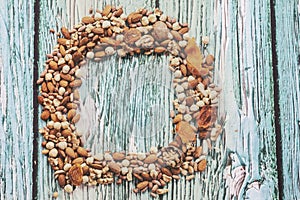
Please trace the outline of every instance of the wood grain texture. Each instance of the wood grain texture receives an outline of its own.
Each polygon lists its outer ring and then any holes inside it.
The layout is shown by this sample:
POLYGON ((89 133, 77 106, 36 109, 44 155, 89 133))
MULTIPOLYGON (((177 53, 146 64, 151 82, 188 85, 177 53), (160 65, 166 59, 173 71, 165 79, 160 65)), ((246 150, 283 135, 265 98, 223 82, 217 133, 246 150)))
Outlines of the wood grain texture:
POLYGON ((280 109, 280 124, 282 139, 283 186, 284 199, 295 199, 299 198, 300 194, 299 182, 300 174, 299 162, 300 140, 300 83, 299 79, 300 71, 300 38, 299 34, 300 2, 294 1, 276 1, 275 13, 276 15, 276 35, 277 49, 276 47, 278 64, 278 80, 280 95, 279 103, 280 109))
MULTIPOLYGON (((181 22, 188 22, 191 27, 190 35, 195 37, 199 44, 203 35, 210 35, 211 41, 207 51, 216 55, 216 80, 223 88, 220 106, 220 115, 227 113, 227 119, 225 127, 225 134, 213 144, 214 150, 208 155, 209 167, 203 175, 197 174, 196 179, 190 183, 182 179, 169 185, 170 193, 161 198, 165 199, 230 199, 230 192, 223 177, 223 173, 228 153, 232 151, 241 157, 241 161, 246 167, 247 175, 239 198, 254 198, 259 196, 263 199, 272 199, 278 197, 277 190, 276 159, 272 96, 273 87, 271 55, 270 21, 270 4, 257 1, 250 2, 242 1, 235 2, 187 1, 182 2, 170 1, 160 1, 160 7, 167 14, 176 18, 181 22), (256 184, 261 185, 260 189, 254 189, 256 184)), ((168 66, 167 58, 156 58, 157 65, 153 64, 153 57, 141 57, 129 61, 112 58, 100 64, 91 63, 85 67, 87 75, 84 85, 81 89, 82 99, 81 110, 83 117, 79 126, 83 131, 85 143, 95 153, 107 150, 147 151, 151 145, 166 145, 171 137, 170 132, 172 128, 168 116, 168 111, 172 109, 170 73, 162 68, 168 66), (153 113, 147 108, 160 107, 165 111, 158 113, 153 113)), ((134 3, 129 1, 111 2, 73 2, 65 1, 49 2, 45 1, 41 5, 41 39, 41 65, 43 61, 43 55, 51 51, 51 44, 55 43, 55 37, 47 33, 50 28, 57 29, 63 25, 68 27, 80 21, 80 18, 88 14, 89 8, 101 8, 106 4, 123 5, 127 14, 138 7, 154 8, 154 2, 149 1, 134 3)), ((135 195, 130 191, 134 187, 131 183, 124 186, 79 187, 69 198, 74 199, 134 199, 149 198, 149 193, 135 195)), ((39 198, 49 198, 51 191, 55 191, 57 186, 53 179, 45 158, 41 156, 39 175, 44 178, 40 179, 39 198)), ((61 199, 64 194, 60 191, 61 199)))
MULTIPOLYGON (((213 1, 205 0, 173 1, 158 1, 161 9, 167 14, 176 18, 181 22, 188 22, 191 27, 190 35, 195 37, 200 45, 202 35, 210 36, 210 44, 206 50, 216 56, 216 81, 223 89, 220 101, 220 116, 227 115, 224 133, 213 145, 213 149, 208 155, 208 167, 204 174, 197 174, 195 180, 188 182, 183 178, 168 185, 170 192, 160 199, 230 199, 231 191, 227 181, 223 178, 229 153, 234 153, 246 170, 246 178, 238 199, 278 199, 275 141, 273 85, 274 81, 272 67, 270 9, 269 1, 213 1)), ((172 126, 168 115, 173 106, 171 102, 173 90, 171 84, 172 75, 168 70, 168 57, 141 56, 128 60, 111 58, 102 63, 91 63, 85 67, 86 77, 81 91, 82 97, 81 113, 83 117, 78 127, 82 130, 85 144, 94 153, 103 152, 109 149, 113 151, 148 151, 151 146, 166 145, 171 139, 172 126)), ((0 26, 1 30, 0 51, 0 149, 0 199, 31 199, 32 171, 32 114, 33 34, 33 1, 12 0, 0 4, 0 26)), ((277 48, 280 94, 280 114, 283 151, 284 199, 296 199, 299 195, 299 114, 299 2, 278 0, 275 5, 277 48)), ((40 50, 39 70, 42 71, 46 53, 50 53, 56 41, 56 36, 49 33, 50 28, 57 30, 62 26, 70 27, 80 21, 81 17, 87 15, 90 8, 102 9, 105 4, 123 5, 127 14, 140 7, 153 9, 157 3, 153 0, 143 1, 122 0, 118 1, 49 0, 40 2, 40 50)), ((135 184, 129 183, 119 186, 78 187, 72 195, 65 194, 58 186, 45 156, 39 153, 38 164, 38 194, 37 199, 51 199, 53 191, 59 191, 59 199, 149 199, 149 193, 135 195, 132 190, 135 184)), ((44 123, 40 121, 38 126, 42 127, 44 123)), ((43 139, 39 137, 39 145, 43 139)))
POLYGON ((33 1, 11 0, 13 1, 2 1, 0 5, 0 79, 1 86, 0 89, 0 175, 0 199, 31 199, 32 195, 31 189, 32 181, 32 151, 33 147, 32 142, 33 135, 32 126, 33 115, 32 114, 32 94, 33 54, 33 28, 34 24, 33 19, 33 1))

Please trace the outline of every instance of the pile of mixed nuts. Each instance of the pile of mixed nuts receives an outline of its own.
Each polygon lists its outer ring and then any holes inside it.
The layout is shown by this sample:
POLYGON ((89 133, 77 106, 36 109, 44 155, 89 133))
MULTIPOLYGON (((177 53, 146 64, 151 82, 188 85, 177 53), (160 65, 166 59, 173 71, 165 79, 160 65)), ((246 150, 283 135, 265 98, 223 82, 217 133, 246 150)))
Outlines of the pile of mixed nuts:
MULTIPOLYGON (((211 141, 215 141, 223 129, 216 121, 217 117, 217 107, 220 90, 212 81, 214 56, 202 54, 194 39, 189 37, 188 33, 189 29, 187 24, 183 24, 168 16, 158 9, 151 11, 140 9, 128 15, 124 15, 122 7, 106 6, 103 11, 97 11, 93 14, 82 18, 82 22, 69 31, 66 27, 61 28, 62 36, 57 39, 57 44, 51 54, 47 54, 45 68, 36 84, 41 84, 41 94, 38 98, 38 102, 44 107, 40 118, 48 123, 40 131, 45 140, 42 145, 45 149, 41 152, 48 156, 48 160, 54 171, 54 175, 60 186, 64 188, 66 192, 72 192, 75 187, 82 184, 93 185, 115 183, 120 184, 124 181, 131 181, 135 178, 137 182, 134 192, 143 192, 151 189, 151 195, 155 196, 169 192, 163 187, 173 179, 180 179, 180 174, 186 177, 186 181, 195 178, 194 173, 204 171, 207 163, 206 158, 208 150, 211 146, 211 141), (167 146, 159 150, 153 146, 148 153, 130 153, 120 152, 92 155, 83 145, 81 141, 81 135, 77 130, 75 125, 81 119, 78 110, 80 98, 78 89, 81 85, 83 74, 80 68, 89 60, 99 61, 116 54, 121 57, 132 56, 136 54, 143 54, 148 55, 153 53, 170 55, 170 68, 174 73, 174 86, 176 93, 174 104, 175 110, 171 114, 175 128, 174 140, 167 146)), ((207 45, 207 37, 202 42, 207 45)))

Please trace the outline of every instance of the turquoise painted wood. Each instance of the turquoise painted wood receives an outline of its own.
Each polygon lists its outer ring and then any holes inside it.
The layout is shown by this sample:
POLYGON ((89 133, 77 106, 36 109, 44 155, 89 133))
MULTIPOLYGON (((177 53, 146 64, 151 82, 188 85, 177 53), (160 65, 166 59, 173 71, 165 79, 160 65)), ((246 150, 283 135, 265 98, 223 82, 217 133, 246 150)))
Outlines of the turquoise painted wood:
MULTIPOLYGON (((278 61, 278 80, 273 78, 272 47, 271 5, 269 1, 211 1, 207 0, 171 1, 157 1, 152 0, 136 1, 124 0, 114 1, 52 0, 40 1, 39 42, 38 47, 34 47, 34 1, 13 0, 7 1, 3 0, 0 5, 0 149, 0 199, 33 199, 51 199, 53 192, 58 191, 60 199, 150 199, 148 192, 136 195, 132 192, 133 184, 77 188, 72 195, 65 194, 59 187, 47 162, 47 158, 40 153, 34 162, 38 163, 37 176, 33 177, 33 148, 41 153, 41 146, 33 147, 33 74, 34 48, 39 49, 39 73, 43 71, 43 65, 46 53, 50 53, 56 40, 55 34, 50 34, 49 29, 59 30, 61 26, 71 27, 80 21, 81 17, 88 15, 89 9, 102 9, 105 4, 122 5, 127 14, 142 6, 152 10, 159 2, 159 7, 168 15, 175 17, 181 22, 188 22, 191 27, 190 35, 194 36, 200 45, 202 36, 210 36, 210 43, 207 50, 216 56, 215 81, 223 88, 219 106, 219 116, 226 116, 224 131, 220 138, 212 144, 212 149, 208 154, 208 167, 204 174, 198 174, 191 183, 182 179, 168 185, 170 192, 161 199, 231 199, 230 194, 234 192, 230 186, 231 179, 227 176, 233 173, 227 165, 229 152, 236 159, 233 163, 232 169, 241 165, 245 166, 246 176, 237 199, 279 199, 277 165, 274 100, 274 81, 278 81, 279 86, 280 127, 281 131, 283 171, 283 186, 282 190, 284 199, 296 199, 299 195, 299 104, 299 12, 300 2, 275 0, 276 32, 276 50, 278 61), (36 195, 33 191, 32 184, 37 181, 36 195)), ((87 76, 81 89, 83 118, 81 124, 85 145, 95 153, 107 150, 130 150, 147 151, 151 145, 166 145, 170 139, 172 127, 169 118, 169 112, 172 108, 172 77, 168 69, 168 57, 145 57, 141 56, 130 61, 111 58, 102 65, 91 63, 85 67, 87 76), (135 108, 137 113, 134 120, 129 120, 132 110, 126 108, 135 108), (153 112, 148 107, 159 108, 161 112, 153 112), (103 121, 113 125, 109 128, 104 126, 103 121), (145 90, 147 98, 139 99, 145 90), (136 135, 139 131, 144 135, 136 135)), ((43 122, 39 120, 39 127, 44 126, 43 122)), ((43 137, 38 137, 39 145, 43 137)))

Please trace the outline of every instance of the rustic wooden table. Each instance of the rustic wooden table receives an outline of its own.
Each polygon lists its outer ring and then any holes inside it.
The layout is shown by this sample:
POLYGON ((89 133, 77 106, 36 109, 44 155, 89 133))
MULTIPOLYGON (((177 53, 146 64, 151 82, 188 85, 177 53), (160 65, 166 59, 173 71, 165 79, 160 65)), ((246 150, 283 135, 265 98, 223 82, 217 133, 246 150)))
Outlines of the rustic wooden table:
MULTIPOLYGON (((45 124, 38 117, 39 109, 36 100, 38 89, 35 83, 39 73, 43 70, 45 54, 50 52, 56 40, 55 35, 49 34, 49 29, 59 30, 61 26, 70 27, 79 22, 82 17, 88 14, 89 9, 102 9, 106 4, 123 5, 125 12, 129 13, 141 7, 152 9, 159 7, 168 15, 175 17, 181 22, 188 22, 191 28, 190 33, 200 43, 202 36, 210 36, 208 51, 215 55, 215 81, 223 88, 220 99, 219 116, 226 116, 224 131, 219 139, 212 144, 213 149, 208 153, 208 166, 205 173, 199 174, 190 183, 183 178, 168 185, 170 192, 159 199, 297 199, 300 195, 299 179, 300 175, 299 163, 300 141, 300 84, 299 80, 300 70, 300 49, 299 21, 300 3, 295 0, 248 1, 244 0, 234 1, 187 0, 181 1, 145 0, 141 1, 121 0, 117 1, 109 0, 92 1, 76 0, 27 0, 2 0, 0 6, 0 153, 0 199, 51 199, 54 191, 59 191, 59 199, 150 199, 149 193, 137 194, 132 193, 133 184, 90 187, 79 187, 70 196, 60 189, 47 162, 47 158, 40 153, 42 137, 38 133, 38 128, 45 124), (245 166, 246 176, 239 195, 233 198, 230 194, 234 192, 229 183, 232 172, 237 166, 245 166), (226 167, 229 155, 235 159, 230 168, 226 167)), ((166 145, 169 141, 172 134, 165 134, 172 129, 169 118, 169 112, 172 107, 171 73, 159 66, 168 66, 167 57, 142 57, 127 61, 111 59, 100 65, 91 62, 86 68, 87 78, 81 90, 83 119, 81 123, 85 145, 95 152, 102 152, 108 149, 115 150, 146 151, 152 145, 166 145), (161 112, 152 112, 149 107, 161 108, 161 112), (108 122, 112 127, 105 126, 103 122, 108 122), (138 99, 145 94, 145 99, 138 99), (133 115, 135 120, 128 120, 133 115), (143 134, 134 135, 139 132, 143 134)))

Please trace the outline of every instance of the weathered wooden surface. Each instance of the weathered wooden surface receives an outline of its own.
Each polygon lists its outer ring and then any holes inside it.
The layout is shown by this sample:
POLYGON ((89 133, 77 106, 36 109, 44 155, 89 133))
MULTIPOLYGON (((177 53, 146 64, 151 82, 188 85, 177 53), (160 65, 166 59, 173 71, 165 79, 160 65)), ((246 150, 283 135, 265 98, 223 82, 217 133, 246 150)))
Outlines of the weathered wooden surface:
MULTIPOLYGON (((224 177, 228 154, 238 155, 247 172, 245 181, 238 199, 278 199, 274 113, 274 85, 272 59, 271 14, 269 1, 204 1, 193 0, 189 1, 159 1, 159 6, 166 14, 178 18, 180 22, 188 22, 191 27, 190 35, 195 36, 199 44, 203 35, 210 36, 210 44, 207 50, 216 56, 216 81, 223 89, 220 101, 220 116, 227 114, 224 134, 213 145, 213 149, 208 156, 208 167, 204 174, 197 174, 196 179, 191 182, 182 179, 168 185, 170 192, 161 199, 230 199, 230 190, 224 177)), ((50 199, 53 191, 59 191, 59 199, 149 199, 149 193, 135 195, 132 191, 133 184, 77 188, 72 195, 65 194, 54 180, 53 175, 45 156, 39 155, 37 177, 32 181, 32 149, 33 131, 32 100, 33 50, 34 46, 33 35, 34 24, 33 3, 21 0, 0 3, 0 26, 1 30, 0 51, 0 142, 1 153, 0 158, 0 199, 32 199, 32 182, 38 180, 37 199, 50 199)), ((92 152, 102 152, 106 150, 128 150, 147 151, 151 145, 165 145, 170 141, 172 128, 168 115, 172 105, 171 74, 168 70, 168 61, 166 57, 150 57, 135 58, 131 61, 112 58, 100 65, 92 63, 85 67, 87 74, 84 85, 81 89, 83 120, 80 127, 83 131, 86 146, 91 148, 92 152)), ((299 195, 299 156, 299 78, 299 12, 296 1, 275 1, 276 31, 280 95, 280 116, 281 124, 284 188, 284 199, 296 199, 299 195)), ((56 37, 48 32, 50 28, 57 30, 63 25, 69 27, 79 22, 81 17, 87 15, 90 8, 102 9, 105 4, 123 5, 127 14, 140 7, 152 9, 157 5, 155 1, 143 1, 133 2, 128 0, 114 1, 83 1, 49 0, 40 2, 39 47, 39 71, 43 71, 44 55, 52 50, 56 37)), ((40 120, 39 127, 44 125, 40 120)), ((39 145, 43 138, 39 137, 39 145)), ((38 146, 39 153, 42 147, 38 146)))
POLYGON ((33 1, 10 1, 1 1, 0 6, 0 79, 1 86, 0 89, 0 175, 0 199, 32 199, 31 187, 32 183, 32 151, 33 147, 32 142, 33 137, 32 124, 33 117, 32 94, 33 90, 32 86, 33 62, 33 28, 34 26, 33 1))
POLYGON ((300 176, 299 160, 300 142, 300 84, 299 78, 300 72, 300 23, 300 1, 286 1, 284 2, 278 1, 275 8, 276 20, 276 46, 278 66, 279 101, 280 115, 280 130, 282 138, 282 159, 283 167, 282 165, 283 175, 282 173, 283 181, 283 199, 298 199, 300 195, 299 180, 300 176))

